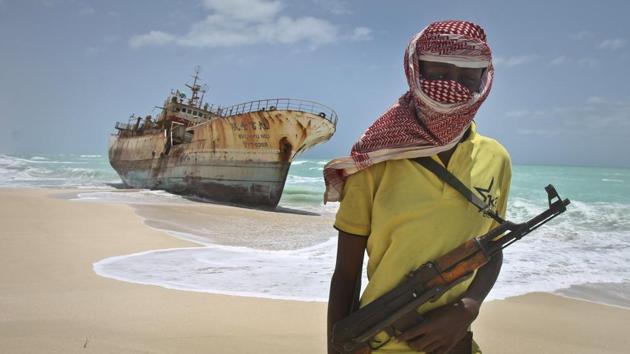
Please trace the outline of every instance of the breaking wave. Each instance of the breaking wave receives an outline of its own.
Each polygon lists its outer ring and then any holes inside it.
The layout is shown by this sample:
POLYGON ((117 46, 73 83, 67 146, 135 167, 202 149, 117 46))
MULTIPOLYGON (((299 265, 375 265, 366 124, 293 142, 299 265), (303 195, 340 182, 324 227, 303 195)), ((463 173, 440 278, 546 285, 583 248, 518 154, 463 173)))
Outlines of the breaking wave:
POLYGON ((116 173, 109 165, 108 161, 100 155, 52 155, 48 156, 12 155, 0 154, 0 186, 5 187, 52 187, 56 188, 75 187, 91 187, 100 188, 105 187, 112 183, 122 183, 116 173))

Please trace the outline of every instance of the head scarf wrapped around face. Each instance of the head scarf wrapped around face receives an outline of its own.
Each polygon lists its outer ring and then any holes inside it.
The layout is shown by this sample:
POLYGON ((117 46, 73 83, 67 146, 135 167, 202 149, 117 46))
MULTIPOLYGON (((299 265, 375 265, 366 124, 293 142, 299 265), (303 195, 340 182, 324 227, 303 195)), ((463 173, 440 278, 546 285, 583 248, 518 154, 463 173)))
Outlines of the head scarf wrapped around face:
POLYGON ((350 157, 341 158, 330 161, 324 168, 326 186, 324 201, 339 201, 345 179, 350 175, 379 162, 396 159, 405 159, 433 155, 450 149, 456 145, 470 125, 479 107, 487 97, 490 91, 494 72, 491 62, 491 50, 487 44, 484 30, 476 24, 465 21, 442 21, 433 23, 411 38, 404 55, 404 67, 409 89, 400 99, 372 124, 354 145, 350 157), (485 68, 481 81, 479 92, 473 92, 457 82, 449 80, 426 80, 420 75, 420 60, 445 63, 467 68, 485 68))

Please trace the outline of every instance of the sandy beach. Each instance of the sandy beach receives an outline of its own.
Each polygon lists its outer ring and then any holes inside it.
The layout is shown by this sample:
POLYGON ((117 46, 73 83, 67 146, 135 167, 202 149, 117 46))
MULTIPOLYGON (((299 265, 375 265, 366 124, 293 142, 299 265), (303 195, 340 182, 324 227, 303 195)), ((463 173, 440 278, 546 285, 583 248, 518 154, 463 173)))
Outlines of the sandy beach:
MULTIPOLYGON (((131 207, 124 204, 90 203, 59 198, 58 194, 70 191, 7 188, 0 191, 0 353, 321 353, 325 352, 325 303, 276 300, 218 295, 174 290, 113 280, 99 276, 93 270, 93 264, 105 258, 150 250, 198 246, 147 226, 131 207)), ((630 310, 542 293, 531 294, 486 303, 473 329, 485 353, 627 353, 630 343, 627 331, 630 326, 630 310)), ((238 212, 251 220, 282 222, 283 215, 244 209, 238 212)), ((227 207, 215 206, 224 212, 208 221, 216 228, 222 227, 220 220, 230 216, 227 207)))

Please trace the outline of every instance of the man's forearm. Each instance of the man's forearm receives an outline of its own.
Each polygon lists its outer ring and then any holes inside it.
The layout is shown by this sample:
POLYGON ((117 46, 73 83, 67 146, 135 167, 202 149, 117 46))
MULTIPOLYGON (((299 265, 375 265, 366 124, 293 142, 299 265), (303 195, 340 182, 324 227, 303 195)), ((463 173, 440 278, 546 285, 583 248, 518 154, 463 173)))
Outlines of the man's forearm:
POLYGON ((503 260, 502 252, 498 252, 497 254, 493 255, 489 262, 478 270, 474 279, 467 290, 463 295, 461 299, 462 302, 466 308, 473 311, 474 317, 476 317, 482 303, 494 285, 500 272, 503 260))
POLYGON ((327 331, 328 337, 328 349, 329 353, 335 353, 330 344, 333 324, 345 317, 349 314, 358 289, 356 289, 358 277, 360 277, 363 263, 363 258, 367 241, 367 237, 348 234, 340 230, 339 233, 337 255, 337 259, 334 272, 331 281, 328 309, 327 331))
POLYGON ((331 283, 328 307, 327 321, 328 353, 335 353, 337 352, 330 347, 332 328, 334 323, 349 315, 355 292, 354 282, 353 281, 335 273, 332 278, 331 283))

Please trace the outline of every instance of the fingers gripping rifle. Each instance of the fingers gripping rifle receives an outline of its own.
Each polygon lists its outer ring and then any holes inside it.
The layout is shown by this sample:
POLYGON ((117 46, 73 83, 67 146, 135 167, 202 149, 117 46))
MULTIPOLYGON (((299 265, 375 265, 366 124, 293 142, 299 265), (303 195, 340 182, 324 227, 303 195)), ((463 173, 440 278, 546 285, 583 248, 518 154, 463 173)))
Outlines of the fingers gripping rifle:
POLYGON ((564 212, 570 201, 566 199, 562 200, 552 185, 545 187, 548 197, 549 205, 548 209, 524 223, 515 223, 505 220, 496 228, 481 236, 469 240, 446 254, 431 262, 425 264, 410 273, 397 287, 345 318, 335 323, 333 329, 332 344, 335 349, 341 352, 353 352, 366 348, 376 349, 388 342, 372 347, 373 338, 384 330, 390 337, 400 334, 423 319, 415 310, 424 303, 436 300, 449 289, 470 277, 478 269, 487 263, 493 255, 564 212))

